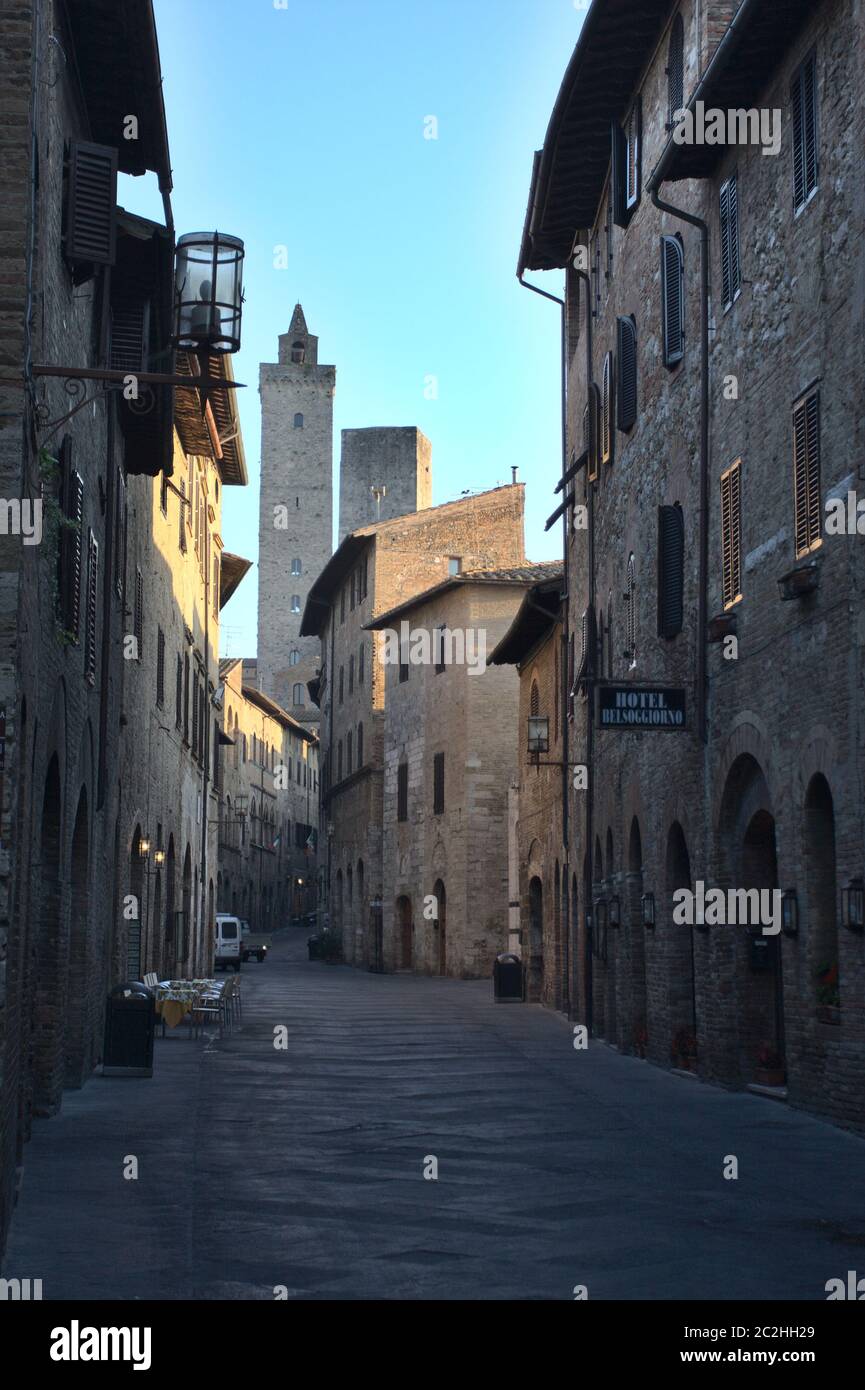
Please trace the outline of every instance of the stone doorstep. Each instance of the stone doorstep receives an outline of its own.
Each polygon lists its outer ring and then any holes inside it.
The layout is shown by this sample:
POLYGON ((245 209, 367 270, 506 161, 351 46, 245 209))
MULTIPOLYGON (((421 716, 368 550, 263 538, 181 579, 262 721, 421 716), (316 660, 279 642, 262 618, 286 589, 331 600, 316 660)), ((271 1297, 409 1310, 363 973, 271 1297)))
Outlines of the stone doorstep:
POLYGON ((762 1096, 773 1100, 786 1101, 788 1097, 788 1090, 786 1086, 776 1087, 767 1086, 757 1083, 749 1083, 745 1088, 746 1092, 762 1096))

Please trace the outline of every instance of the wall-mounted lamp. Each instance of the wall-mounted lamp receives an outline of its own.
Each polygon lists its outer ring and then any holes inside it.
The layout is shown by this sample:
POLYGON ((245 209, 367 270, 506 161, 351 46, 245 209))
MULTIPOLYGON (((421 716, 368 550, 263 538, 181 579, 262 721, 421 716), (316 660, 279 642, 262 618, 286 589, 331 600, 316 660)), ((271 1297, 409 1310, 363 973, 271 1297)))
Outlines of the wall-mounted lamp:
POLYGON ((620 900, 618 896, 610 898, 609 907, 609 925, 617 929, 621 924, 621 915, 620 900))
POLYGON ((149 856, 151 845, 151 840, 147 837, 142 837, 139 841, 139 845, 138 852, 141 859, 146 860, 149 856))
POLYGON ((797 894, 795 889, 783 891, 781 900, 782 916, 782 932, 789 937, 794 937, 798 935, 799 927, 798 902, 797 894))
POLYGON ((549 718, 545 716, 529 716, 528 721, 528 752, 532 755, 538 755, 549 752, 549 718))
POLYGON ((850 880, 848 887, 843 890, 842 896, 844 925, 851 931, 862 932, 865 927, 865 883, 861 877, 857 877, 850 880))
POLYGON ((655 926, 655 908, 654 895, 650 893, 643 894, 641 899, 642 919, 644 927, 653 929, 655 926))

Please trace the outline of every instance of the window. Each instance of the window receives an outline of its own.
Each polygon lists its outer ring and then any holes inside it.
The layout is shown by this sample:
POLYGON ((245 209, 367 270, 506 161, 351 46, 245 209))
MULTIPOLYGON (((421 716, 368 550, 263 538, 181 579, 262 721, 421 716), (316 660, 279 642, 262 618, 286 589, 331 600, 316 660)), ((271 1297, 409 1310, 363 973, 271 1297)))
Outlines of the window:
POLYGON ((632 553, 628 559, 625 597, 626 607, 626 640, 627 644, 625 654, 631 668, 636 665, 636 592, 635 559, 632 553))
POLYGON ((213 608, 214 616, 218 617, 220 605, 220 560, 217 554, 213 561, 213 608))
POLYGON ((305 356, 305 345, 302 341, 297 341, 292 344, 291 353, 291 362, 297 364, 303 364, 305 356))
POLYGON ((304 704, 303 693, 303 686, 297 682, 293 687, 293 693, 292 698, 294 706, 301 706, 304 704))
POLYGON ((793 411, 795 550, 797 559, 814 551, 821 545, 821 475, 820 446, 820 406, 819 391, 815 390, 796 404, 793 411))
POLYGON ((291 612, 298 615, 301 611, 301 601, 300 596, 295 594, 291 598, 291 612))
POLYGON ((612 461, 613 449, 612 405, 613 385, 612 381, 613 365, 613 353, 608 351, 605 357, 602 374, 600 433, 600 462, 607 465, 612 461))
POLYGON ((684 24, 681 14, 677 14, 672 26, 668 54, 667 72, 668 80, 668 118, 667 129, 672 130, 676 123, 676 114, 684 108, 684 24))
POLYGON ((365 664, 365 647, 363 643, 361 643, 358 660, 358 682, 359 686, 364 686, 365 664))
POLYGON ((157 631, 157 659, 156 682, 156 703, 158 707, 163 708, 165 695, 165 635, 160 626, 157 631))
POLYGON ((791 98, 793 141, 794 206, 796 212, 804 206, 817 190, 819 170, 818 152, 816 56, 812 53, 804 62, 794 77, 791 86, 791 98))
POLYGON ((84 487, 82 476, 72 467, 72 440, 67 436, 63 442, 60 455, 60 486, 59 507, 66 524, 61 528, 58 552, 57 589, 59 600, 59 619, 74 643, 79 641, 83 559, 83 539, 84 487))
POLYGON ((445 807, 445 754, 441 752, 434 755, 433 764, 433 812, 437 815, 443 814, 445 807))
POLYGON ((338 700, 341 705, 344 699, 344 667, 339 667, 338 692, 338 700))
POLYGON ((731 305, 739 293, 741 284, 739 245, 739 226, 737 176, 735 172, 720 188, 720 228, 722 275, 722 296, 725 309, 731 305))
POLYGON ((684 559, 684 532, 682 508, 678 505, 658 507, 658 635, 670 640, 682 631, 683 623, 684 559))
POLYGON ((397 821, 406 822, 408 818, 408 764, 403 762, 398 765, 397 788, 397 821))
POLYGON ((596 384, 593 382, 589 384, 587 405, 584 414, 584 445, 588 454, 587 478, 589 482, 597 481, 599 474, 599 459, 600 449, 599 445, 601 402, 600 392, 596 384))
POLYGON ((357 764, 359 769, 363 766, 364 750, 364 732, 363 723, 359 723, 357 731, 357 764))
POLYGON ((114 584, 116 596, 123 601, 125 594, 126 555, 127 545, 127 495, 126 482, 122 468, 117 468, 117 484, 114 537, 114 584))
POLYGON ((302 574, 301 561, 298 557, 291 560, 291 576, 299 576, 302 574))
POLYGON ((144 604, 143 587, 143 576, 140 569, 136 569, 136 582, 134 608, 134 632, 137 644, 137 659, 141 661, 143 653, 143 608, 144 604))
POLYGON ((168 507, 168 480, 167 475, 163 472, 161 476, 160 487, 160 508, 163 514, 167 517, 168 507))
POLYGON ((179 729, 182 725, 183 719, 183 661, 179 654, 176 659, 176 682, 175 699, 176 703, 175 716, 175 727, 179 729))
POLYGON ((191 746, 193 756, 197 758, 199 750, 199 720, 200 710, 199 687, 199 677, 196 669, 192 677, 192 735, 191 746))
POLYGON ((294 416, 293 428, 298 429, 302 429, 304 426, 304 417, 302 413, 298 412, 294 416))
POLYGON ((462 561, 460 557, 449 557, 448 564, 448 572, 449 576, 455 576, 460 574, 462 569, 462 561))
POLYGON ((737 461, 721 475, 721 492, 722 570, 723 608, 728 609, 741 599, 741 459, 737 461))
POLYGON ((684 356, 684 256, 682 244, 677 236, 662 236, 661 241, 661 255, 664 363, 668 368, 678 364, 684 356))
POLYGON ((618 375, 616 394, 617 421, 618 429, 626 433, 632 429, 637 417, 637 337, 635 319, 631 317, 618 317, 617 323, 618 375))
POLYGON ((434 631, 434 652, 435 660, 434 673, 439 674, 444 672, 446 668, 444 651, 446 626, 441 624, 434 631))
POLYGON ((181 479, 180 486, 181 495, 179 509, 179 548, 182 553, 185 553, 187 549, 186 530, 186 521, 188 510, 186 499, 186 481, 181 479))
POLYGON ((399 673, 398 678, 400 683, 406 683, 409 679, 409 670, 410 670, 408 661, 404 661, 400 660, 399 667, 399 673))
POLYGON ((95 684, 97 664, 97 634, 98 562, 99 544, 91 530, 88 536, 88 561, 86 611, 86 626, 84 671, 85 679, 91 684, 95 684))
POLYGON ((355 660, 353 653, 349 660, 349 675, 348 684, 349 694, 353 694, 354 688, 355 660))
POLYGON ((641 194, 641 102, 638 97, 623 126, 614 123, 612 130, 613 215, 616 225, 627 226, 639 202, 641 194))
POLYGON ((289 661, 290 666, 296 666, 300 660, 300 653, 296 648, 290 652, 289 661))

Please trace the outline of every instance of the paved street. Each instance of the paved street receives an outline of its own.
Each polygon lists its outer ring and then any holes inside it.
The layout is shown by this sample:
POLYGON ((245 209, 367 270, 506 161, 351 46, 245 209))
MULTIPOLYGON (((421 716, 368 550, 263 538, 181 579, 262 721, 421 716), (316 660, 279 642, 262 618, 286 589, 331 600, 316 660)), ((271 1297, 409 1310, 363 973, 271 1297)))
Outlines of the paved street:
POLYGON ((65 1094, 61 1116, 35 1125, 3 1274, 43 1279, 45 1298, 269 1299, 278 1284, 296 1298, 570 1298, 575 1284, 587 1284, 589 1299, 823 1299, 825 1280, 865 1266, 864 1142, 769 1100, 714 1089, 618 1055, 601 1044, 576 1052, 568 1023, 536 1006, 493 1004, 490 984, 371 974, 305 960, 305 936, 294 932, 278 941, 267 964, 244 967, 244 1026, 222 1042, 189 1042, 183 1033, 157 1042, 154 1080, 94 1078, 82 1091, 65 1094), (739 1181, 724 1181, 721 1168, 728 1153, 739 1157, 739 1181), (438 1181, 423 1180, 424 1158, 438 1158, 438 1181), (139 1159, 138 1180, 122 1177, 127 1154, 139 1159), (273 1029, 288 1027, 288 1050, 273 1048, 273 1029))

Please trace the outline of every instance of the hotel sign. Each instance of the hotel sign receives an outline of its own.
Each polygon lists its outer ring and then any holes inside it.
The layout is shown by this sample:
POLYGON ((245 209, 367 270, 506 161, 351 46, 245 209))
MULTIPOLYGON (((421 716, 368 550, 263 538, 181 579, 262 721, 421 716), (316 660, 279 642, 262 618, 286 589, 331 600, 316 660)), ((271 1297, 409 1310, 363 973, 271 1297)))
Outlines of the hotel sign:
POLYGON ((601 728, 652 730, 682 730, 686 728, 685 690, 676 688, 638 687, 628 684, 621 686, 606 685, 599 688, 599 723, 601 728))

